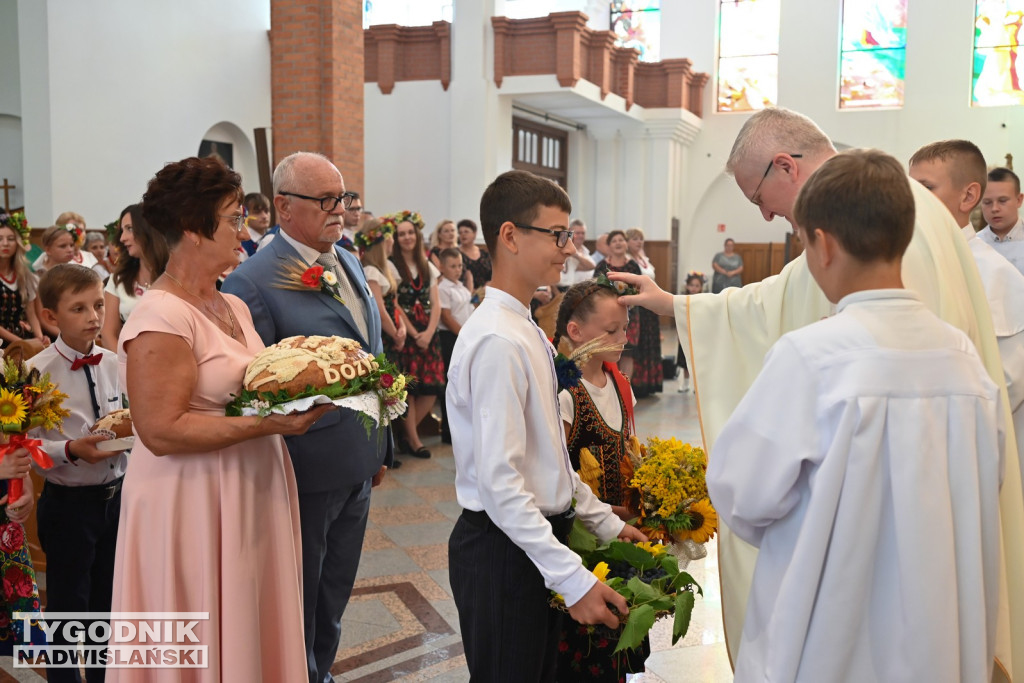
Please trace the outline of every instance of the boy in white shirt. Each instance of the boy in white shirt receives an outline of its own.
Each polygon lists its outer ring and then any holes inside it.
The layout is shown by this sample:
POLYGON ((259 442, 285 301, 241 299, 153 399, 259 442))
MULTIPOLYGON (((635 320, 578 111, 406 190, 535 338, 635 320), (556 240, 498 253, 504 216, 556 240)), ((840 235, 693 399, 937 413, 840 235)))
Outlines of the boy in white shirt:
MULTIPOLYGON (((46 481, 37 506, 37 525, 41 545, 46 555, 46 612, 110 612, 113 574, 123 477, 128 459, 123 451, 100 451, 96 444, 110 438, 102 435, 83 435, 101 417, 121 407, 117 354, 94 345, 104 320, 104 297, 102 280, 94 270, 75 264, 61 264, 48 269, 39 282, 38 294, 42 307, 42 319, 61 330, 56 341, 27 362, 50 378, 67 397, 62 405, 71 412, 64 420, 61 429, 31 431, 54 462, 53 468, 41 471, 46 481)), ((80 681, 76 669, 48 669, 48 681, 80 681)), ((89 680, 102 680, 102 671, 91 670, 89 680)), ((63 625, 55 631, 55 640, 66 635, 63 625)), ((88 638, 86 645, 101 645, 105 642, 88 638)))
MULTIPOLYGON (((456 248, 446 248, 439 253, 442 278, 439 284, 439 298, 442 309, 439 325, 439 338, 442 356, 446 369, 449 367, 457 335, 474 310, 471 300, 472 294, 461 282, 464 265, 461 252, 456 248)), ((451 436, 445 401, 441 402, 442 421, 441 436, 442 443, 451 444, 451 436)))
POLYGON ((622 597, 583 567, 579 557, 564 545, 576 514, 601 539, 645 540, 644 534, 625 524, 583 484, 571 468, 558 407, 553 347, 530 317, 529 302, 538 286, 556 281, 564 261, 574 250, 567 227, 571 205, 565 192, 552 182, 524 171, 510 171, 499 176, 485 191, 481 201, 481 226, 493 263, 493 275, 483 301, 459 332, 448 373, 447 408, 452 431, 457 500, 464 509, 449 539, 449 572, 471 679, 491 683, 554 682, 561 614, 547 606, 551 589, 563 595, 571 617, 582 624, 602 623, 616 629, 620 618, 608 608, 609 602, 621 615, 629 611, 622 597))
POLYGON ((735 681, 936 681, 986 683, 991 677, 995 644, 1000 553, 999 494, 1003 470, 1004 432, 998 388, 989 378, 969 338, 928 311, 916 294, 902 288, 901 259, 913 233, 915 200, 898 161, 876 150, 851 150, 827 160, 807 181, 796 200, 794 215, 811 274, 838 311, 837 315, 784 335, 768 352, 762 371, 725 426, 712 451, 707 476, 710 497, 725 525, 759 550, 736 667, 735 681), (784 394, 785 408, 773 408, 784 394))

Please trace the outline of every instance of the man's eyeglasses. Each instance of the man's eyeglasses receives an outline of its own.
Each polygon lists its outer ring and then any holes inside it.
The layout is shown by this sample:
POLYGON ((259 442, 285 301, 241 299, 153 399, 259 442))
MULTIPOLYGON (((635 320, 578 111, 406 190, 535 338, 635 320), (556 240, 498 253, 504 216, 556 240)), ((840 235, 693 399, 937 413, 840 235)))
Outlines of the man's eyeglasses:
POLYGON ((291 192, 282 191, 277 194, 286 196, 290 196, 318 202, 322 211, 329 213, 335 210, 339 203, 347 210, 355 198, 352 193, 346 192, 337 197, 313 197, 291 192))
POLYGON ((558 230, 547 228, 543 228, 513 223, 517 228, 547 233, 556 237, 556 244, 558 248, 564 248, 572 236, 572 230, 558 230))
POLYGON ((244 212, 243 214, 219 215, 220 218, 230 220, 234 225, 236 233, 240 233, 245 223, 247 216, 244 212))
MULTIPOLYGON (((775 156, 773 155, 760 181, 754 191, 751 195, 750 200, 754 205, 760 205, 760 200, 758 196, 759 190, 761 186, 774 166, 774 162, 775 156)), ((796 153, 792 154, 787 155, 796 159, 802 158, 802 154, 796 153)))

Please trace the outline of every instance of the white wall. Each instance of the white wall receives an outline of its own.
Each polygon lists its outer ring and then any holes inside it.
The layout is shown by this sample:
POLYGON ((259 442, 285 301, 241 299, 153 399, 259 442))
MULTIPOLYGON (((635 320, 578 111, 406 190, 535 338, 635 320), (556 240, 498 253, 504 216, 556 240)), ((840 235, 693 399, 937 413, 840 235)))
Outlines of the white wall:
MULTIPOLYGON (((17 0, 0 0, 0 183, 4 178, 17 187, 9 192, 10 205, 14 207, 24 205, 24 176, 22 160, 21 98, 20 89, 17 0)), ((0 203, 4 197, 0 190, 0 203)))
MULTIPOLYGON (((221 122, 229 122, 243 132, 251 147, 254 128, 271 125, 270 100, 269 0, 182 0, 173 4, 141 3, 134 0, 101 0, 85 3, 73 0, 19 0, 19 21, 27 215, 32 225, 47 225, 64 209, 82 213, 91 227, 113 220, 124 206, 139 199, 149 179, 165 163, 196 154, 202 135, 221 122)), ((239 166, 247 191, 259 187, 254 164, 239 166)), ((235 147, 236 160, 248 155, 235 147)))

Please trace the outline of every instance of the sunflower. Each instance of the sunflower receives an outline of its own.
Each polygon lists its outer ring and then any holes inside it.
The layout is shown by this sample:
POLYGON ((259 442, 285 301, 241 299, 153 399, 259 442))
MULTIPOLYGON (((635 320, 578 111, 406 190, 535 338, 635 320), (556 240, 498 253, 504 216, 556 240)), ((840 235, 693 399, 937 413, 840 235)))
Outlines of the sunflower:
POLYGON ((9 425, 20 425, 26 416, 26 405, 21 395, 10 391, 6 389, 0 389, 0 424, 9 425))
POLYGON ((678 540, 692 539, 695 543, 702 544, 714 537, 718 526, 718 516, 708 499, 701 499, 689 506, 687 513, 691 521, 690 530, 681 530, 676 533, 678 540))
POLYGON ((600 562, 593 568, 592 572, 600 582, 605 583, 610 569, 608 564, 605 562, 600 562))

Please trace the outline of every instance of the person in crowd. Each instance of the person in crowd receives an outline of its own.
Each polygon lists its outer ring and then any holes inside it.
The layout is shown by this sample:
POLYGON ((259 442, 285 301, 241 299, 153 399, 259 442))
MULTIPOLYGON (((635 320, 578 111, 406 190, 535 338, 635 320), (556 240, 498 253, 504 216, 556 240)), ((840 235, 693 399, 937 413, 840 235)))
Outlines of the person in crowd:
POLYGON ((5 348, 11 343, 23 339, 34 339, 45 346, 50 343, 49 337, 43 334, 38 316, 36 303, 37 293, 37 278, 30 270, 25 254, 25 245, 28 240, 27 235, 23 235, 8 214, 0 212, 0 340, 5 348))
POLYGON ((785 335, 770 349, 760 373, 724 427, 709 459, 706 484, 719 517, 742 538, 759 549, 734 680, 851 681, 880 680, 882 671, 909 672, 915 680, 988 683, 992 676, 1000 582, 999 494, 1003 473, 1005 433, 998 386, 990 379, 969 337, 929 311, 918 296, 904 288, 900 263, 914 232, 915 200, 900 162, 877 150, 848 150, 827 160, 809 177, 796 198, 792 216, 812 275, 838 314, 785 335), (779 388, 785 386, 786 402, 778 403, 779 388))
POLYGON ((105 282, 112 272, 113 267, 108 257, 107 252, 106 237, 104 233, 95 231, 86 232, 85 245, 85 251, 93 255, 96 260, 96 264, 91 267, 100 275, 101 279, 105 282))
MULTIPOLYGON (((60 264, 49 268, 39 281, 39 293, 44 321, 61 332, 54 343, 26 361, 35 369, 47 374, 66 396, 62 407, 71 412, 57 429, 38 428, 30 432, 53 461, 53 467, 40 471, 46 480, 38 503, 37 521, 40 544, 46 555, 46 613, 110 612, 123 477, 128 460, 124 451, 102 451, 96 446, 110 437, 103 435, 83 435, 101 417, 123 406, 116 353, 96 345, 105 312, 102 280, 94 270, 75 264, 60 264)), ((47 671, 48 681, 81 681, 78 670, 67 668, 53 668, 47 671)), ((92 683, 104 680, 104 669, 88 669, 87 679, 92 683)), ((58 629, 55 644, 70 645, 65 628, 58 629)), ((87 645, 103 646, 106 639, 88 636, 87 645)))
POLYGON ((477 224, 472 219, 462 219, 457 223, 458 237, 458 246, 464 257, 464 270, 472 275, 472 285, 478 294, 487 284, 490 280, 492 271, 491 257, 486 247, 482 248, 476 243, 477 231, 477 224))
POLYGON ((596 238, 595 243, 595 249, 592 256, 595 266, 605 259, 608 254, 608 233, 603 233, 596 238))
MULTIPOLYGON (((687 393, 690 389, 690 373, 685 354, 683 350, 682 342, 680 339, 677 352, 677 367, 681 368, 683 375, 683 379, 679 382, 678 393, 687 393)), ((692 271, 687 274, 684 293, 688 295, 703 293, 706 284, 706 281, 703 273, 696 271, 692 271)))
POLYGON ((85 220, 81 215, 75 212, 64 212, 59 215, 55 221, 55 225, 65 227, 75 237, 74 246, 74 251, 71 262, 89 267, 96 265, 94 256, 89 252, 83 250, 87 228, 85 220))
MULTIPOLYGON (((46 229, 41 236, 40 241, 44 250, 42 255, 31 265, 35 274, 40 277, 50 268, 60 264, 72 262, 75 254, 75 242, 77 238, 76 228, 55 225, 46 229)), ((59 329, 49 323, 42 315, 42 305, 37 297, 34 304, 37 318, 40 322, 41 331, 52 341, 59 335, 59 329)))
POLYGON ((269 199, 260 192, 246 194, 243 200, 243 205, 247 215, 246 225, 250 238, 242 243, 242 247, 247 257, 255 254, 261 241, 271 226, 271 204, 269 199))
POLYGON ((397 291, 398 314, 402 317, 408 334, 405 345, 398 353, 398 363, 402 370, 417 379, 409 388, 409 408, 403 420, 404 439, 400 440, 402 448, 414 457, 429 458, 432 454, 422 443, 418 433, 418 425, 431 414, 431 410, 438 396, 444 395, 446 369, 443 362, 437 332, 441 312, 438 290, 440 273, 427 259, 423 247, 422 218, 414 211, 390 215, 396 225, 396 240, 398 248, 391 258, 401 276, 397 291))
POLYGON ((551 589, 563 596, 571 618, 582 624, 602 623, 613 629, 629 610, 624 599, 585 568, 565 543, 576 516, 601 539, 647 540, 643 534, 623 522, 583 484, 570 467, 558 406, 553 348, 529 316, 528 302, 538 286, 557 281, 562 263, 574 249, 567 226, 571 207, 567 194, 554 183, 524 171, 509 171, 496 178, 482 195, 480 212, 485 241, 494 259, 494 277, 481 304, 461 330, 453 352, 447 399, 456 468, 456 496, 463 510, 449 538, 449 574, 471 679, 493 682, 555 682, 558 640, 563 614, 548 607, 551 589))
MULTIPOLYGON (((441 313, 438 333, 445 369, 449 366, 453 349, 459 332, 474 310, 471 301, 471 292, 462 285, 463 263, 460 250, 450 247, 440 252, 441 272, 442 276, 439 286, 439 298, 441 313)), ((441 442, 451 444, 451 436, 444 399, 441 403, 442 422, 441 431, 441 442)))
MULTIPOLYGON (((228 277, 222 290, 240 296, 251 311, 260 337, 267 345, 293 335, 334 335, 357 340, 368 354, 382 354, 381 319, 357 258, 337 245, 342 233, 342 214, 352 200, 340 172, 323 154, 301 152, 286 156, 275 169, 273 178, 275 210, 280 222, 280 233, 228 277), (320 266, 336 275, 341 302, 322 290, 289 290, 274 285, 287 265, 297 263, 320 266)), ((323 417, 307 434, 286 439, 297 479, 301 520, 302 611, 304 618, 306 681, 329 683, 341 636, 341 619, 355 583, 368 518, 371 488, 380 484, 393 461, 393 442, 390 428, 366 430, 354 411, 336 410, 323 417)), ((265 674, 261 680, 286 680, 265 674)))
MULTIPOLYGON (((660 323, 657 315, 641 307, 634 311, 633 315, 637 317, 638 333, 635 349, 633 353, 633 368, 629 376, 633 390, 639 399, 663 391, 664 367, 662 360, 660 323)), ((625 232, 628 253, 632 261, 636 263, 642 274, 655 279, 655 268, 644 251, 645 234, 641 228, 630 228, 625 232)))
MULTIPOLYGON (((298 496, 292 465, 280 435, 301 435, 326 414, 328 405, 300 414, 226 418, 223 407, 240 391, 246 367, 263 346, 245 302, 216 291, 217 276, 236 259, 236 248, 249 236, 245 228, 240 176, 214 157, 191 158, 165 165, 149 183, 143 198, 143 217, 165 240, 170 251, 165 271, 138 303, 120 334, 121 385, 127 387, 136 439, 124 488, 114 579, 114 612, 209 612, 194 630, 198 640, 209 647, 210 668, 195 670, 195 681, 305 681, 307 676, 303 636, 301 535, 298 496)), ((117 669, 110 672, 115 681, 150 681, 153 673, 145 669, 117 669)))
POLYGON ((354 243, 356 235, 360 230, 362 223, 363 203, 359 192, 350 191, 351 200, 343 215, 343 225, 342 236, 339 242, 339 246, 353 253, 357 253, 357 249, 354 243))
MULTIPOLYGON (((444 219, 435 227, 430 239, 431 247, 429 253, 430 262, 439 270, 441 269, 440 253, 447 249, 458 248, 458 230, 454 222, 449 219, 444 219)), ((474 290, 473 274, 463 264, 461 283, 472 293, 474 290)))
POLYGON ((718 293, 729 287, 742 287, 743 260, 741 255, 735 252, 735 241, 728 237, 724 243, 723 251, 718 253, 713 257, 712 266, 714 273, 712 280, 712 293, 718 293))
MULTIPOLYGON (((559 410, 565 429, 568 452, 573 469, 602 502, 609 504, 616 515, 626 523, 639 516, 639 498, 630 485, 633 469, 627 446, 630 435, 635 434, 634 413, 635 399, 628 379, 620 373, 616 365, 626 340, 628 314, 625 308, 618 305, 616 289, 606 283, 589 280, 574 285, 566 292, 559 308, 553 345, 557 350, 563 340, 573 350, 600 338, 610 349, 594 355, 581 366, 582 375, 575 385, 563 388, 559 393, 559 410)), ((613 654, 619 642, 617 629, 612 631, 600 626, 592 633, 572 621, 562 625, 558 655, 558 681, 586 680, 619 683, 629 674, 644 672, 644 661, 651 652, 648 638, 637 650, 613 654)))
POLYGON ((111 349, 117 349, 122 327, 141 298, 151 285, 164 271, 169 257, 167 243, 163 235, 152 228, 146 220, 141 204, 132 204, 122 210, 119 219, 119 242, 123 248, 123 253, 105 287, 106 314, 101 337, 103 347, 111 349))
POLYGON ((1024 201, 1024 196, 1021 192, 1019 177, 1011 170, 1000 166, 988 172, 988 180, 981 203, 982 213, 988 225, 977 233, 979 238, 991 245, 1020 271, 1024 274, 1024 222, 1018 214, 1024 201))
MULTIPOLYGON (((607 234, 608 255, 596 266, 595 275, 604 275, 615 272, 621 272, 639 275, 640 271, 639 265, 628 255, 628 241, 623 230, 613 230, 607 234)), ((635 357, 640 341, 640 316, 633 312, 627 332, 627 344, 619 360, 619 370, 628 377, 633 377, 635 365, 635 357)))
MULTIPOLYGON (((684 341, 693 376, 702 390, 697 396, 704 440, 714 459, 714 445, 724 424, 753 381, 771 344, 782 335, 835 313, 809 271, 807 257, 799 256, 784 267, 779 275, 739 288, 730 288, 717 295, 672 296, 644 277, 616 273, 611 278, 627 281, 641 289, 639 295, 619 298, 624 305, 643 305, 662 315, 674 315, 678 338, 684 341)), ((991 317, 975 262, 950 213, 922 184, 911 183, 916 212, 913 237, 902 261, 902 281, 935 313, 969 335, 986 365, 990 378, 1000 385, 1005 384, 991 317)), ((806 116, 784 108, 769 108, 751 115, 738 133, 726 166, 743 194, 768 221, 779 215, 795 225, 793 207, 796 195, 811 174, 837 152, 828 135, 806 116)), ((725 632, 732 659, 736 661, 757 550, 722 524, 718 540, 725 632)), ((1019 461, 1010 456, 1000 498, 1004 576, 1016 576, 1024 572, 1024 539, 1012 530, 1024 523, 1019 461)), ((1010 651, 1024 651, 1024 603, 1016 593, 1001 592, 996 657, 1010 670, 1010 651)))
POLYGON ((579 219, 574 219, 569 226, 573 233, 573 241, 576 251, 573 255, 566 259, 558 284, 559 291, 564 292, 575 283, 587 280, 592 277, 596 265, 590 257, 590 251, 585 247, 586 227, 583 221, 579 219))

